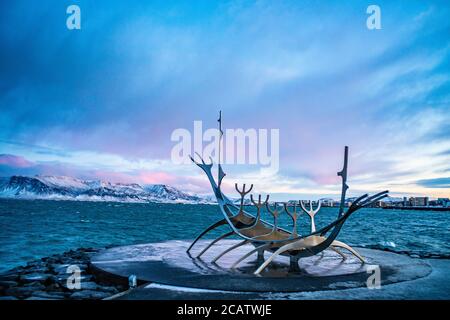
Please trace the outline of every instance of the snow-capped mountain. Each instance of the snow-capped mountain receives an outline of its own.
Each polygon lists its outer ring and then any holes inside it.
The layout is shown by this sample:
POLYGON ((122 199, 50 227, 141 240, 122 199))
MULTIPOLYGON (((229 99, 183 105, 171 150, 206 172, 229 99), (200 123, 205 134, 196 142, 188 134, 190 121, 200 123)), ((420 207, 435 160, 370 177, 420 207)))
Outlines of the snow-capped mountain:
POLYGON ((113 183, 101 181, 86 181, 69 177, 51 176, 37 176, 33 177, 19 176, 12 176, 11 178, 0 178, 0 198, 37 199, 62 200, 98 201, 140 202, 181 203, 211 203, 210 198, 191 195, 181 191, 173 187, 161 184, 157 185, 150 185, 142 186, 138 184, 133 184, 113 183))
POLYGON ((156 184, 154 185, 148 185, 144 187, 144 190, 153 196, 159 199, 163 200, 174 201, 178 199, 182 199, 188 201, 192 201, 196 202, 201 201, 201 198, 197 196, 192 196, 177 189, 173 187, 167 185, 161 184, 156 184))

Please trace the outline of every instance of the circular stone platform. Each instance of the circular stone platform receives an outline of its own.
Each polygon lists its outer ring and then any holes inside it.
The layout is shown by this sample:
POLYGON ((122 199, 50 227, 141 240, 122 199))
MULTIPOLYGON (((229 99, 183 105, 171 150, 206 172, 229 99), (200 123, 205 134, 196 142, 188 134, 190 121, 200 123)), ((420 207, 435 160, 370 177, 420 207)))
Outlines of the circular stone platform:
MULTIPOLYGON (((412 280, 427 276, 431 271, 431 267, 425 262, 398 254, 377 250, 361 248, 356 248, 366 259, 366 264, 362 264, 348 252, 344 252, 348 258, 344 260, 336 253, 330 250, 326 250, 321 254, 311 257, 300 259, 300 272, 289 273, 289 259, 285 257, 278 257, 259 277, 252 274, 257 267, 256 254, 241 263, 237 269, 229 269, 232 263, 254 247, 247 245, 233 251, 224 256, 215 264, 209 262, 221 252, 230 246, 237 243, 237 240, 224 240, 211 248, 199 259, 188 256, 186 250, 191 241, 172 240, 164 242, 118 247, 106 249, 90 259, 95 269, 114 277, 127 278, 134 273, 140 281, 152 282, 167 285, 183 287, 242 292, 284 292, 317 291, 356 288, 366 286, 367 279, 373 272, 368 273, 367 266, 380 265, 382 285, 412 280)), ((197 243, 191 252, 194 257, 211 241, 205 240, 197 243)), ((265 258, 270 255, 266 251, 265 258)))

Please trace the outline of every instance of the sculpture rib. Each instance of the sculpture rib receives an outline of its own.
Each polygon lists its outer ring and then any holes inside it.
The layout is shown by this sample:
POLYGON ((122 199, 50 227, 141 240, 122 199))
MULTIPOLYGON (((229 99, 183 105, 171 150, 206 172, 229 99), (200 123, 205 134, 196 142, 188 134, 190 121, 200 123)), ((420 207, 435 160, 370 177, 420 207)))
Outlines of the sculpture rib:
POLYGON ((228 248, 212 260, 212 263, 216 263, 217 261, 218 260, 226 254, 231 251, 237 249, 237 248, 249 243, 251 242, 248 240, 244 240, 228 248))
POLYGON ((203 249, 197 257, 198 258, 199 258, 212 246, 219 241, 234 234, 234 233, 235 232, 231 231, 227 233, 222 235, 211 242, 208 246, 203 249))
POLYGON ((302 247, 300 244, 300 242, 304 243, 306 241, 299 240, 298 242, 290 243, 287 244, 283 246, 278 249, 262 264, 258 268, 254 273, 256 275, 260 274, 260 272, 266 268, 276 257, 287 251, 292 250, 304 250, 308 247, 305 243, 302 247))
POLYGON ((233 269, 241 262, 251 255, 261 250, 265 250, 265 249, 270 247, 271 245, 272 247, 272 243, 268 243, 257 247, 246 254, 236 261, 231 267, 233 269))
POLYGON ((349 251, 355 256, 363 263, 365 263, 365 261, 364 259, 358 252, 348 245, 342 242, 335 240, 334 240, 332 244, 333 247, 340 247, 345 249, 349 251))
POLYGON ((338 254, 344 259, 342 260, 346 260, 347 258, 343 253, 332 245, 330 247, 331 251, 332 250, 338 254))
POLYGON ((207 233, 212 230, 227 223, 225 219, 222 219, 213 224, 207 228, 201 233, 197 236, 195 240, 194 240, 186 251, 188 254, 190 251, 197 241, 207 233))

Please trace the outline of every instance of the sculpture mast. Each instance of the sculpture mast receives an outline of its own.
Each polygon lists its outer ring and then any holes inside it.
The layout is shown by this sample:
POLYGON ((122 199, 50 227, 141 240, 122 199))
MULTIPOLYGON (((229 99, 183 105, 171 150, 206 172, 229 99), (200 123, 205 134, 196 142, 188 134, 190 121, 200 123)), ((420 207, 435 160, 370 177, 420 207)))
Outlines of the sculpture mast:
POLYGON ((344 162, 342 171, 341 171, 336 174, 342 178, 342 184, 341 197, 340 206, 339 210, 338 217, 341 217, 343 215, 345 202, 346 194, 347 189, 349 188, 347 184, 347 175, 348 155, 348 146, 345 146, 344 158, 344 162))
POLYGON ((220 110, 219 112, 219 116, 218 123, 220 136, 219 139, 218 159, 218 187, 220 190, 221 183, 226 174, 223 172, 221 164, 221 147, 223 135, 222 124, 222 114, 220 110))

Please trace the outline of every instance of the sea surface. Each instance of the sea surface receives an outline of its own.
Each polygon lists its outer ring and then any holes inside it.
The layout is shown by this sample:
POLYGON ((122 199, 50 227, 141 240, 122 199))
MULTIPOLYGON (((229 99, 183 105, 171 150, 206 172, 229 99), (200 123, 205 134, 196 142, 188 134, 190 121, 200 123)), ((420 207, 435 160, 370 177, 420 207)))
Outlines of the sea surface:
MULTIPOLYGON (((125 245, 177 239, 191 239, 212 223, 222 218, 217 206, 210 205, 161 204, 149 203, 145 204, 35 200, 33 201, 0 199, 0 272, 25 264, 31 260, 82 247, 103 247, 113 245, 125 245)), ((338 239, 355 246, 385 249, 418 257, 450 258, 450 212, 386 210, 369 208, 360 210, 351 216, 342 229, 338 239)), ((322 208, 316 217, 317 229, 336 219, 337 208, 322 208)), ((310 231, 309 218, 303 213, 299 218, 299 233, 305 234, 310 231)), ((287 229, 291 228, 288 217, 284 214, 282 223, 287 229)), ((226 229, 209 233, 209 238, 222 234, 226 229)), ((270 220, 270 215, 263 218, 270 220)))

